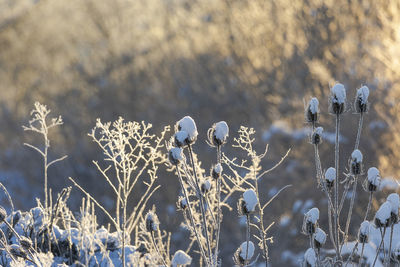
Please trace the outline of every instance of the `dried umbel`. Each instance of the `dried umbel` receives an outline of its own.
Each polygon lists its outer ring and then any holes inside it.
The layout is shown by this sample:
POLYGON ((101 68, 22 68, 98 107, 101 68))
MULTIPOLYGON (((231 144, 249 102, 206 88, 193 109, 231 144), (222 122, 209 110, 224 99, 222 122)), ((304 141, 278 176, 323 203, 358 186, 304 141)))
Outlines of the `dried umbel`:
POLYGON ((208 131, 207 136, 208 134, 208 141, 210 145, 215 146, 220 146, 224 144, 225 144, 229 134, 229 128, 226 122, 224 121, 220 121, 212 126, 208 131))
POLYGON ((335 179, 336 179, 336 172, 335 168, 331 167, 327 169, 325 173, 325 180, 327 189, 331 189, 333 187, 335 179))
POLYGON ((337 83, 331 89, 331 93, 329 101, 329 108, 330 112, 337 115, 341 114, 345 111, 346 103, 346 92, 345 88, 343 84, 337 83))
POLYGON ((362 164, 363 156, 359 149, 357 149, 352 152, 350 162, 350 168, 351 174, 356 175, 357 175, 361 174, 362 170, 362 164))
POLYGON ((327 235, 326 234, 321 228, 317 228, 315 233, 314 236, 314 244, 315 248, 319 249, 325 244, 327 235))
POLYGON ((323 127, 317 127, 312 134, 311 139, 311 143, 315 145, 318 145, 322 143, 322 139, 323 127))
POLYGON ((367 112, 369 103, 368 102, 369 90, 367 86, 362 86, 362 87, 358 89, 356 95, 355 99, 354 106, 356 112, 359 113, 367 112))
POLYGON ((197 139, 198 134, 196 125, 193 119, 189 116, 186 116, 179 121, 178 121, 177 125, 178 131, 183 131, 187 133, 188 135, 187 139, 185 141, 186 144, 189 145, 194 143, 197 139))
POLYGON ((309 102, 305 112, 305 117, 306 121, 310 123, 314 123, 318 121, 319 113, 319 102, 317 98, 313 97, 309 102))
POLYGON ((358 234, 358 242, 361 243, 368 243, 370 231, 370 225, 369 221, 364 221, 363 223, 362 221, 358 234))
POLYGON ((146 230, 149 232, 157 231, 158 230, 159 222, 157 215, 152 211, 149 211, 146 215, 145 220, 146 230))
POLYGON ((184 159, 184 155, 182 149, 179 147, 172 147, 169 151, 168 156, 169 160, 172 165, 176 165, 181 163, 184 159))
POLYGON ((253 256, 254 254, 255 247, 253 242, 251 241, 247 242, 243 242, 240 246, 236 251, 234 256, 234 260, 236 264, 242 266, 247 265, 253 256), (246 256, 247 254, 247 258, 246 256))
POLYGON ((24 236, 21 236, 19 240, 20 244, 23 249, 28 251, 28 250, 32 248, 32 241, 28 238, 24 236))
POLYGON ((216 180, 220 178, 221 178, 222 173, 223 169, 221 164, 219 163, 217 164, 212 168, 211 173, 211 177, 216 180))
POLYGON ((319 219, 319 209, 317 208, 312 208, 304 215, 303 228, 303 233, 310 235, 314 234, 317 228, 317 224, 319 219))
POLYGON ((0 222, 2 222, 6 219, 7 215, 7 213, 5 209, 1 206, 0 207, 0 222))
POLYGON ((380 182, 380 174, 379 170, 375 167, 372 167, 368 169, 367 176, 367 190, 370 192, 375 192, 379 186, 380 182))

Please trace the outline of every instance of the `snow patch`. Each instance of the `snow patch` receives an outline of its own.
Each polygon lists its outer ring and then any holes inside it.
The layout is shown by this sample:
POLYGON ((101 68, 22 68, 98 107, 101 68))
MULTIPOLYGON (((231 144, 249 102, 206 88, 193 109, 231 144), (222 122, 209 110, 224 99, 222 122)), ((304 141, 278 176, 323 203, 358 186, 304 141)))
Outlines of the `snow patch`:
POLYGON ((392 207, 390 203, 391 202, 386 201, 386 202, 382 204, 376 213, 375 218, 383 225, 385 225, 390 218, 391 214, 392 207))
POLYGON ((368 169, 367 175, 369 183, 370 183, 376 186, 379 186, 380 180, 380 175, 379 171, 376 167, 372 167, 368 169))
POLYGON ((309 105, 309 109, 312 114, 315 114, 319 112, 319 106, 318 108, 319 103, 318 99, 314 97, 310 100, 309 105))
POLYGON ((187 135, 188 133, 190 139, 192 140, 196 139, 198 134, 196 125, 194 120, 189 116, 186 116, 183 118, 178 122, 179 130, 187 132, 187 135))
POLYGON ((192 258, 183 251, 181 250, 177 250, 174 255, 171 263, 173 267, 177 267, 179 265, 189 265, 191 264, 192 258))
POLYGON ((317 208, 312 208, 312 209, 308 211, 305 215, 307 221, 312 223, 314 224, 318 221, 319 217, 319 209, 317 208))

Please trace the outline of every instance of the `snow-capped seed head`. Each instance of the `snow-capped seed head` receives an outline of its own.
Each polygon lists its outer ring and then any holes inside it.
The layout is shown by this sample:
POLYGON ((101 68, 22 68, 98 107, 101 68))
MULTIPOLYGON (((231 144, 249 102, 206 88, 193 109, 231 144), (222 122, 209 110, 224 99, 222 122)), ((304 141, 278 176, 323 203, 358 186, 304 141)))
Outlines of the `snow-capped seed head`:
POLYGON ((379 170, 375 167, 370 167, 372 168, 369 168, 367 173, 368 187, 368 191, 372 192, 376 191, 379 186, 381 178, 380 179, 380 174, 379 170))
POLYGON ((211 126, 213 127, 209 129, 208 134, 208 138, 210 143, 214 146, 218 146, 222 145, 227 142, 226 141, 228 137, 229 133, 229 128, 226 122, 225 121, 221 121, 211 126))
POLYGON ((315 233, 317 227, 317 223, 319 219, 319 209, 317 208, 312 208, 304 215, 303 228, 303 233, 309 235, 311 235, 315 233))
POLYGON ((195 142, 198 134, 196 125, 193 119, 189 116, 185 116, 185 117, 181 119, 178 123, 178 130, 181 131, 185 131, 188 135, 187 144, 191 144, 195 142))
POLYGON ((201 190, 203 194, 207 194, 210 190, 211 188, 211 184, 209 180, 206 180, 202 182, 201 185, 201 190))
POLYGON ((327 235, 326 234, 321 228, 317 228, 314 237, 314 243, 316 248, 318 249, 322 247, 325 244, 327 235))
POLYGON ((317 264, 317 257, 314 249, 310 248, 305 252, 304 257, 304 261, 306 266, 315 267, 317 264))
POLYGON ((399 208, 400 202, 399 195, 396 193, 392 193, 387 197, 387 201, 391 204, 391 223, 394 224, 398 222, 399 208))
POLYGON ((367 243, 369 238, 370 230, 370 225, 369 221, 363 221, 360 226, 360 227, 358 235, 358 241, 361 243, 367 243))
POLYGON ((346 97, 346 92, 345 88, 343 84, 337 83, 331 89, 330 102, 329 100, 330 108, 330 112, 334 114, 341 114, 343 113, 345 109, 346 97))
POLYGON ((152 211, 149 211, 146 215, 145 219, 146 229, 149 232, 157 231, 158 230, 159 222, 157 215, 152 211))
POLYGON ((335 179, 336 179, 336 172, 335 168, 331 167, 327 169, 325 173, 325 180, 327 188, 329 189, 333 187, 335 179))
POLYGON ((181 250, 177 250, 179 251, 176 251, 172 259, 172 261, 171 263, 173 267, 182 266, 190 265, 192 261, 192 258, 183 251, 181 250))
POLYGON ((182 197, 179 197, 178 202, 178 208, 184 210, 188 207, 188 204, 186 198, 182 197))
POLYGON ((25 250, 29 250, 32 246, 32 241, 28 238, 24 236, 21 236, 19 240, 21 247, 25 250))
POLYGON ((250 213, 255 211, 255 208, 258 202, 258 199, 256 194, 254 190, 252 189, 247 189, 243 194, 243 198, 247 211, 250 213))
POLYGON ((27 256, 26 252, 22 250, 20 246, 16 244, 12 244, 11 246, 10 244, 9 250, 11 254, 15 257, 17 257, 26 258, 27 256))
POLYGON ((2 222, 6 219, 7 215, 7 213, 5 209, 1 206, 0 207, 0 222, 2 222))
POLYGON ((357 113, 359 113, 366 112, 368 109, 368 104, 369 88, 366 86, 362 86, 362 87, 358 89, 356 94, 354 106, 357 113))
POLYGON ((313 97, 309 102, 305 113, 306 121, 310 123, 317 122, 318 120, 319 106, 319 102, 317 98, 313 97))
POLYGON ((380 207, 376 213, 375 218, 375 223, 377 227, 385 227, 389 226, 391 215, 391 207, 392 209, 390 202, 386 201, 380 207))
POLYGON ((363 156, 359 149, 357 149, 353 151, 351 155, 350 166, 351 173, 354 175, 358 175, 361 174, 362 170, 362 164, 363 156))
POLYGON ((182 130, 177 132, 176 132, 174 136, 174 142, 177 147, 184 147, 189 142, 188 140, 189 136, 187 132, 182 130))
POLYGON ((249 241, 247 246, 247 242, 243 242, 240 247, 240 256, 244 261, 248 261, 253 257, 254 253, 255 247, 252 241, 249 241), (247 258, 246 255, 246 250, 247 252, 247 258))
POLYGON ((219 163, 217 164, 212 168, 211 175, 213 178, 214 179, 219 179, 221 177, 223 169, 221 164, 219 163))
POLYGON ((174 147, 170 149, 169 152, 168 157, 169 155, 169 160, 172 165, 176 165, 182 162, 184 158, 182 149, 179 147, 174 147))
POLYGON ((312 134, 311 139, 311 143, 317 145, 322 143, 322 139, 323 127, 317 127, 312 134))

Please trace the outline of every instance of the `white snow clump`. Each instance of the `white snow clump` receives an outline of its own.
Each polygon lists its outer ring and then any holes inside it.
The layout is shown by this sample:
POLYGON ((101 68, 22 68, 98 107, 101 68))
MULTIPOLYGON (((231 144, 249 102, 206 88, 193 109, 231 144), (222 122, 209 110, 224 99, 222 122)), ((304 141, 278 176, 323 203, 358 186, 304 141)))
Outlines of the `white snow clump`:
POLYGON ((198 134, 196 125, 194 120, 189 116, 186 116, 183 118, 178 122, 179 130, 184 131, 189 135, 189 139, 192 141, 194 141, 197 137, 198 134))
POLYGON ((346 92, 345 88, 343 84, 337 83, 331 89, 332 101, 333 103, 344 104, 346 100, 346 92))
POLYGON ((253 257, 255 248, 253 242, 251 241, 249 241, 248 247, 248 251, 247 248, 247 242, 243 242, 240 247, 240 257, 246 261, 246 260, 250 260, 253 257), (247 259, 246 256, 246 249, 247 250, 247 259))
POLYGON ((318 221, 319 217, 319 209, 317 208, 313 208, 309 210, 305 215, 307 222, 310 222, 314 224, 318 221))
POLYGON ((361 163, 363 159, 363 156, 360 150, 357 149, 353 151, 351 155, 352 161, 354 161, 358 163, 361 163))
POLYGON ((171 263, 173 267, 188 265, 190 265, 192 261, 192 258, 183 251, 181 250, 177 250, 174 255, 171 263))
POLYGON ((336 176, 336 172, 335 168, 331 167, 327 169, 325 173, 325 179, 329 181, 329 182, 333 182, 335 180, 336 176))
POLYGON ((243 194, 243 198, 245 202, 246 208, 249 212, 254 212, 255 210, 255 208, 258 202, 258 199, 256 194, 254 190, 252 189, 247 189, 243 194))

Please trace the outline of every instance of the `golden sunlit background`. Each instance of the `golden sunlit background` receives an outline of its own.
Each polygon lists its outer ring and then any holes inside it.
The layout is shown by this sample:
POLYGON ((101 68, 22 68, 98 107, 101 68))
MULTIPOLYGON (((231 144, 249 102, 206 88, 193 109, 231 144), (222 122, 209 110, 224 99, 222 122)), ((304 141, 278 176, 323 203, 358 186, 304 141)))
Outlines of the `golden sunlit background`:
MULTIPOLYGON (((195 148, 206 167, 210 165, 213 152, 205 143, 207 129, 216 121, 225 120, 230 126, 230 146, 240 125, 255 127, 260 153, 266 144, 270 144, 269 154, 262 165, 271 167, 291 148, 289 159, 263 181, 264 196, 270 196, 286 183, 294 185, 275 201, 267 212, 270 221, 276 222, 270 233, 276 237, 270 249, 272 264, 294 264, 292 258, 307 247, 308 239, 300 234, 303 211, 318 203, 324 195, 315 187, 313 149, 308 143, 303 104, 313 95, 319 98, 322 112, 320 123, 328 133, 334 133, 334 118, 327 112, 329 89, 337 80, 346 86, 350 105, 357 89, 362 85, 369 86, 371 107, 365 121, 360 147, 365 157, 365 166, 378 166, 383 177, 400 177, 400 1, 290 0, 270 1, 212 0, 0 0, 0 180, 12 193, 17 208, 29 209, 35 205, 34 199, 42 196, 42 163, 35 153, 23 146, 24 142, 38 143, 40 141, 25 133, 21 126, 26 124, 35 100, 45 104, 56 114, 63 115, 64 125, 52 133, 52 157, 68 154, 68 159, 50 170, 49 183, 55 193, 70 184, 68 176, 75 177, 107 206, 113 207, 112 200, 91 161, 102 157, 101 152, 87 135, 98 117, 107 122, 121 116, 128 120, 151 122, 158 133, 166 125, 171 125, 187 114, 196 120, 200 135, 195 148)), ((162 175, 158 181, 164 187, 152 199, 152 203, 157 203, 159 216, 166 228, 179 233, 180 217, 173 216, 179 185, 175 176, 162 170, 162 175)), ((222 234, 222 255, 227 265, 232 263, 231 256, 244 236, 237 212, 225 213, 222 234)), ((358 120, 349 108, 343 123, 343 163, 348 159, 355 138, 358 120)), ((325 168, 333 164, 333 144, 327 139, 320 148, 325 168)), ((178 248, 183 240, 176 234, 173 245, 178 248)), ((360 189, 359 204, 369 197, 360 189)), ((378 196, 373 203, 377 208, 381 201, 378 196)), ((74 189, 76 200, 82 195, 74 189)), ((360 214, 365 205, 357 207, 360 214)))

